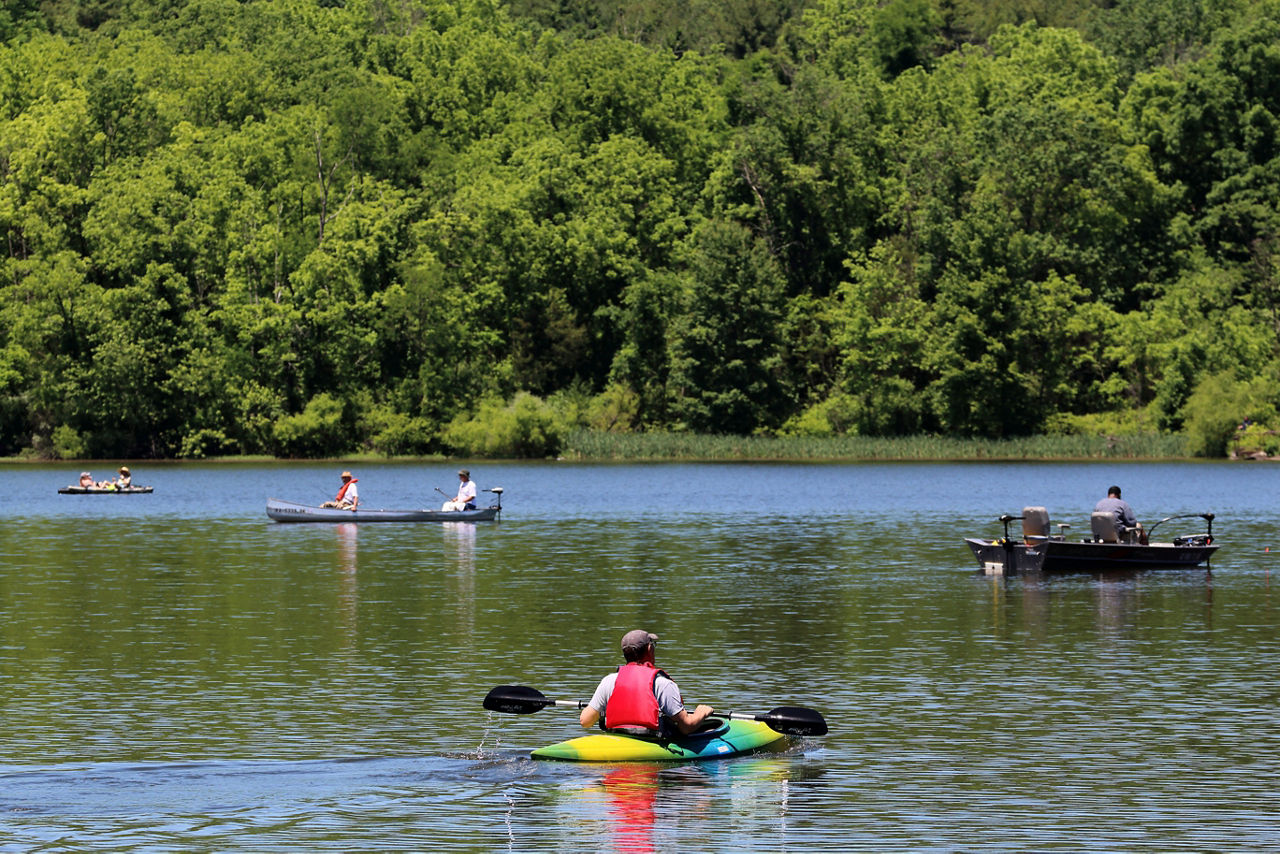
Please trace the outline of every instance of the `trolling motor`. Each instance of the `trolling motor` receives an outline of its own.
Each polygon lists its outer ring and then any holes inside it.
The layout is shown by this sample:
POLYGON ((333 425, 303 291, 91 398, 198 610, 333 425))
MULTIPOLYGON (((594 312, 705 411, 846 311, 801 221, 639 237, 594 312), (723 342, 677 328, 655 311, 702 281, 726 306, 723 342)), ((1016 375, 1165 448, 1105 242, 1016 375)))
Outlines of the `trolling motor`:
POLYGON ((504 488, 500 487, 487 488, 480 490, 484 492, 489 492, 493 494, 497 497, 497 502, 495 505, 491 505, 491 508, 496 510, 499 515, 501 511, 501 497, 504 492, 504 488))
POLYGON ((1170 516, 1160 520, 1151 526, 1148 533, 1164 522, 1174 519, 1187 518, 1203 518, 1207 524, 1206 534, 1180 537, 1175 537, 1171 540, 1175 546, 1201 546, 1213 544, 1212 523, 1216 515, 1212 513, 1194 513, 1170 516))

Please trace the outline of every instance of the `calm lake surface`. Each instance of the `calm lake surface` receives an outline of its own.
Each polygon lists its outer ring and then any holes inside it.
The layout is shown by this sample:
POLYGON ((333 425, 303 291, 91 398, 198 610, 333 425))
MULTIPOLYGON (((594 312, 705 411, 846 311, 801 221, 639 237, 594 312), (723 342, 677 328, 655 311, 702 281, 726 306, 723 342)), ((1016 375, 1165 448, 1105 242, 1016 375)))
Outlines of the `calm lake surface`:
MULTIPOLYGON (((0 851, 349 850, 675 851, 818 850, 1266 850, 1280 845, 1280 637, 1273 572, 1280 569, 1280 468, 1264 464, 1083 464, 621 465, 471 463, 478 485, 506 488, 499 524, 273 524, 263 512, 268 496, 318 503, 336 492, 341 464, 137 464, 133 480, 156 488, 145 496, 57 496, 80 468, 3 465, 0 477, 13 502, 0 533, 0 851), (549 709, 530 716, 490 715, 480 701, 496 684, 528 684, 557 699, 584 699, 619 658, 618 638, 635 626, 660 634, 659 661, 680 684, 686 701, 745 712, 795 704, 821 710, 832 732, 779 753, 697 765, 590 766, 531 761, 528 750, 581 732, 571 709, 549 709), (1166 515, 1213 511, 1220 550, 1210 569, 1006 578, 979 575, 962 537, 999 534, 998 515, 1038 503, 1083 536, 1093 504, 1114 481, 1147 525, 1166 515)), ((454 491, 456 464, 355 465, 364 507, 439 506, 434 487, 454 491)), ((1166 522, 1160 534, 1201 533, 1201 521, 1166 522)))

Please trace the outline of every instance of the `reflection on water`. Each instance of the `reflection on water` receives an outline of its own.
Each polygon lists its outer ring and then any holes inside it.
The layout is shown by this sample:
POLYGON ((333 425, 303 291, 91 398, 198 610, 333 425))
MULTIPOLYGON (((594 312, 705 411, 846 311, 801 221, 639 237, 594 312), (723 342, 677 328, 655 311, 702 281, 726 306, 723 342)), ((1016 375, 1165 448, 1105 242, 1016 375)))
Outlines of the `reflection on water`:
MULTIPOLYGON (((1280 541, 1273 469, 1224 466, 985 466, 565 466, 546 463, 504 469, 504 520, 498 524, 279 525, 265 520, 261 505, 228 507, 225 495, 265 495, 331 479, 333 466, 175 466, 158 472, 156 501, 77 504, 40 484, 62 485, 66 473, 27 466, 4 471, 13 493, 33 495, 0 529, 0 849, 301 849, 628 850, 1070 849, 1127 850, 1262 848, 1280 836, 1272 795, 1280 781, 1280 738, 1274 725, 1280 645, 1266 546, 1280 541), (685 766, 612 767, 533 762, 528 751, 580 732, 571 709, 519 716, 484 713, 479 700, 496 684, 530 684, 555 697, 584 699, 618 659, 617 638, 639 624, 663 636, 663 661, 690 701, 753 711, 794 704, 822 710, 833 731, 786 754, 685 766), (1213 509, 1221 549, 1211 570, 1008 578, 977 575, 962 539, 1033 496, 1064 519, 1115 480, 1167 513, 1213 509), (706 489, 706 508, 672 515, 666 501, 674 483, 706 489), (793 493, 798 478, 812 487, 783 518, 770 496, 793 493)), ((417 506, 438 465, 369 466, 362 480, 391 506, 417 506)))
POLYGON ((457 632, 460 637, 467 638, 473 637, 475 632, 475 547, 477 524, 462 522, 441 522, 444 567, 453 577, 452 588, 454 600, 457 604, 455 615, 457 632))
POLYGON ((358 525, 354 523, 343 523, 333 526, 338 540, 339 622, 344 641, 343 646, 349 650, 355 647, 358 638, 359 600, 357 562, 357 549, 358 525))
POLYGON ((658 795, 660 768, 642 765, 631 767, 620 767, 609 772, 600 783, 609 800, 606 809, 611 830, 610 836, 614 849, 621 851, 651 852, 656 851, 653 840, 653 828, 655 820, 654 805, 658 795))
POLYGON ((744 757, 730 761, 675 764, 639 763, 579 766, 557 789, 556 810, 564 846, 583 847, 583 839, 599 840, 594 849, 636 852, 679 850, 706 850, 719 837, 721 850, 783 850, 804 840, 806 833, 788 834, 788 808, 790 789, 799 781, 812 786, 822 772, 795 753, 787 758, 744 757))

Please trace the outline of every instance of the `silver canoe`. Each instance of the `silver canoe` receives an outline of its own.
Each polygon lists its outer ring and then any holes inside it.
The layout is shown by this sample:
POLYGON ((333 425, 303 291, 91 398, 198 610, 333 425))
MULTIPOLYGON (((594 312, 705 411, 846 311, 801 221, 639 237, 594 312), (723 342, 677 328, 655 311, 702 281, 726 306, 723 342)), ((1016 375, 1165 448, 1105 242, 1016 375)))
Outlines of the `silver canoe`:
POLYGON ((367 509, 362 507, 354 511, 331 508, 325 508, 277 499, 269 497, 266 509, 268 517, 278 522, 296 523, 311 522, 467 522, 494 521, 502 510, 499 505, 467 511, 447 511, 428 509, 367 509))

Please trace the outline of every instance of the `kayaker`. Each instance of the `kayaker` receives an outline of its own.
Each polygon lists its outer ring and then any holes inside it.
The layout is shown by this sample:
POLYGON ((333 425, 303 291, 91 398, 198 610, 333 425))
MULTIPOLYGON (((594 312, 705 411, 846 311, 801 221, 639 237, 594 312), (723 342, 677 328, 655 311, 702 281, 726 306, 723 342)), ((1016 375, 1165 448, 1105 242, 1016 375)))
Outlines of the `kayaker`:
POLYGON ((353 477, 350 471, 342 471, 341 478, 343 483, 334 500, 325 502, 321 507, 331 509, 345 509, 353 511, 357 509, 359 502, 357 483, 358 479, 353 477))
POLYGON ((89 488, 95 486, 91 473, 86 471, 81 473, 79 480, 79 486, 82 488, 89 488))
POLYGON ((621 646, 625 664, 602 679, 591 700, 580 714, 580 723, 585 729, 595 726, 603 716, 606 730, 638 734, 669 734, 672 725, 682 734, 693 733, 714 710, 710 705, 698 705, 692 713, 685 709, 678 686, 655 664, 657 636, 644 630, 632 630, 623 636, 621 646))
POLYGON ((1108 488, 1107 497, 1101 500, 1095 505, 1094 512, 1105 512, 1112 513, 1116 518, 1117 535, 1123 539, 1124 529, 1136 529, 1141 538, 1141 527, 1131 506, 1121 498, 1121 489, 1117 484, 1108 488))
POLYGON ((121 466, 118 471, 118 476, 116 483, 119 488, 124 489, 131 487, 131 474, 129 468, 126 466, 121 466))
POLYGON ((469 470, 463 469, 458 471, 460 483, 457 494, 454 499, 446 502, 442 505, 442 511, 476 510, 475 502, 477 491, 475 483, 470 480, 469 470))

